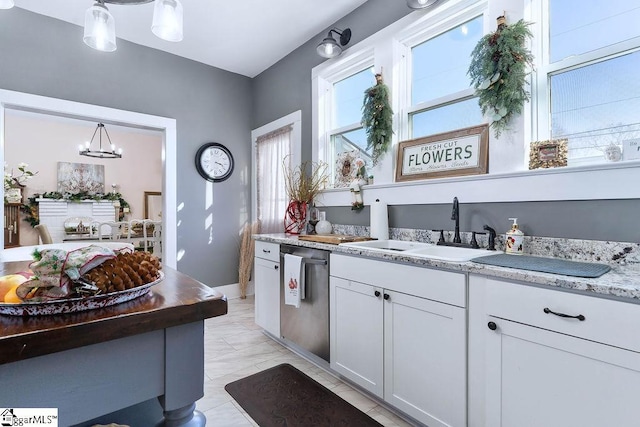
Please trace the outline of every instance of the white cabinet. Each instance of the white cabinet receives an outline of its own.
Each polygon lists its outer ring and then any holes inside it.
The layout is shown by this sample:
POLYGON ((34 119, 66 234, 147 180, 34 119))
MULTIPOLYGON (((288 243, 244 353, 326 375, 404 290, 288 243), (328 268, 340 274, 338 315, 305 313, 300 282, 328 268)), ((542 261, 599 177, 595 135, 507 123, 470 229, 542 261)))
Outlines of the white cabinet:
POLYGON ((348 378, 366 390, 378 396, 383 398, 383 311, 381 295, 381 290, 369 285, 331 276, 330 281, 330 359, 332 369, 348 378))
POLYGON ((280 337, 280 269, 279 244, 256 241, 255 250, 254 269, 255 291, 255 322, 276 337, 280 337))
POLYGON ((331 361, 332 369, 416 419, 430 426, 466 426, 466 280, 464 274, 332 254, 330 287, 331 361))
POLYGON ((475 427, 566 427, 637 426, 640 413, 637 408, 637 398, 640 394, 640 345, 637 330, 640 323, 640 306, 633 304, 494 280, 474 275, 470 280, 470 363, 470 377, 483 380, 470 383, 470 399, 481 403, 470 406, 469 425, 475 427))

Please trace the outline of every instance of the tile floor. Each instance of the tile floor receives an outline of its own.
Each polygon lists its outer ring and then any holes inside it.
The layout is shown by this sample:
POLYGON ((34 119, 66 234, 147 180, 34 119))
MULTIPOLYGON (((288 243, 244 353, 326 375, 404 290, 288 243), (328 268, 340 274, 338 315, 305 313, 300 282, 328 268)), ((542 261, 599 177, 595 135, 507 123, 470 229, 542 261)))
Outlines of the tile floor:
POLYGON ((204 413, 210 426, 258 426, 223 388, 228 383, 282 363, 289 363, 307 374, 385 426, 411 426, 408 423, 345 383, 304 359, 264 334, 254 321, 254 298, 249 296, 246 300, 234 299, 228 301, 229 314, 205 320, 205 372, 204 397, 197 402, 197 409, 204 413))

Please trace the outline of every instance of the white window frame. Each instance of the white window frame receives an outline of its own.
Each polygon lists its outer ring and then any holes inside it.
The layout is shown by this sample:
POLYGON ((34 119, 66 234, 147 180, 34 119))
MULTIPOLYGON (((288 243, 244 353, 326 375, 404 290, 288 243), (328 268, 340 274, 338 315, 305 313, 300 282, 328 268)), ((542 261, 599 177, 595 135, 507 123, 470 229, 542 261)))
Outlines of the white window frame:
MULTIPOLYGON (((511 23, 521 18, 531 22, 539 22, 541 0, 527 0, 523 2, 475 0, 447 0, 432 11, 417 11, 409 14, 369 37, 345 50, 342 55, 324 62, 312 69, 312 157, 317 162, 326 149, 326 141, 321 139, 327 104, 323 96, 322 80, 327 76, 338 73, 348 61, 368 51, 374 52, 374 68, 383 71, 385 81, 390 87, 394 121, 394 133, 391 150, 374 170, 375 184, 364 186, 365 205, 378 198, 387 203, 401 205, 443 203, 450 203, 453 194, 466 203, 569 200, 630 199, 638 198, 638 193, 632 185, 620 185, 620 182, 635 182, 640 166, 640 160, 550 169, 528 170, 529 146, 531 141, 540 140, 543 136, 537 129, 538 104, 548 102, 536 93, 539 70, 533 70, 530 103, 526 103, 522 116, 516 117, 511 125, 512 131, 497 139, 490 135, 489 174, 397 183, 393 181, 397 142, 409 139, 407 100, 411 98, 400 85, 402 76, 406 76, 405 48, 400 41, 405 42, 418 34, 428 20, 444 20, 446 15, 452 17, 471 9, 484 7, 484 32, 495 31, 495 18, 505 12, 511 23)), ((320 196, 318 202, 325 206, 351 206, 351 195, 348 189, 326 189, 320 196)), ((532 53, 539 56, 540 33, 535 24, 531 29, 534 34, 532 53)))
POLYGON ((602 62, 636 51, 640 50, 640 37, 631 39, 581 54, 567 57, 554 63, 550 63, 549 50, 550 41, 549 26, 549 0, 528 0, 531 13, 531 21, 536 23, 531 30, 534 35, 532 47, 536 65, 532 73, 532 84, 531 91, 532 95, 531 116, 531 132, 532 140, 547 140, 551 138, 551 124, 550 79, 552 75, 602 62))
POLYGON ((335 155, 331 140, 331 136, 363 128, 360 123, 354 123, 338 128, 333 128, 332 120, 333 116, 334 84, 368 68, 374 67, 374 49, 365 49, 357 54, 348 56, 341 60, 336 62, 335 66, 330 69, 325 73, 314 78, 313 86, 314 90, 314 98, 318 100, 315 106, 317 114, 314 124, 316 128, 313 149, 313 162, 321 161, 328 163, 329 186, 333 187, 335 155))
POLYGON ((281 118, 264 125, 251 131, 251 198, 252 202, 251 213, 251 222, 257 221, 257 166, 256 164, 257 142, 258 137, 274 131, 288 125, 292 125, 291 138, 291 145, 292 149, 291 158, 291 164, 292 168, 299 167, 302 163, 301 111, 300 109, 281 118))
POLYGON ((438 23, 426 25, 432 20, 424 21, 399 33, 394 44, 394 56, 399 76, 394 92, 398 94, 397 110, 401 119, 399 128, 400 140, 407 140, 413 138, 410 118, 412 114, 452 104, 475 97, 475 91, 473 87, 452 93, 438 98, 412 105, 412 93, 411 89, 412 75, 412 48, 449 31, 454 28, 479 16, 483 16, 483 28, 485 32, 489 28, 487 8, 487 0, 470 3, 468 2, 461 3, 459 7, 441 11, 435 10, 438 23), (402 81, 404 77, 404 85, 402 81))

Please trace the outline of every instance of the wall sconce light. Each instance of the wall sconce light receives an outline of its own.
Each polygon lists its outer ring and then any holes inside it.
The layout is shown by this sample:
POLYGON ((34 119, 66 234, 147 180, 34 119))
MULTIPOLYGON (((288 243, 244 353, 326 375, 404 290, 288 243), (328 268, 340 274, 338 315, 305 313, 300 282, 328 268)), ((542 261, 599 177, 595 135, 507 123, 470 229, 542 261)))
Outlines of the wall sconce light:
POLYGON ((329 31, 327 36, 317 47, 317 53, 321 56, 325 58, 332 58, 337 56, 342 53, 342 47, 348 44, 350 40, 351 36, 351 30, 348 28, 343 31, 334 28, 329 31), (332 35, 332 32, 338 34, 340 43, 338 44, 332 35))
POLYGON ((88 142, 84 145, 81 144, 79 147, 79 154, 83 156, 98 158, 104 158, 108 159, 117 158, 122 158, 122 150, 121 148, 116 151, 116 149, 114 145, 111 141, 108 133, 103 123, 98 123, 98 124, 90 142, 88 142), (110 151, 104 150, 102 147, 102 133, 104 132, 109 142, 110 151), (95 137, 98 132, 99 134, 99 150, 91 150, 91 146, 95 137))
MULTIPOLYGON (((84 43, 96 50, 111 52, 116 50, 115 20, 105 5, 107 3, 121 5, 135 5, 144 4, 155 1, 154 11, 151 29, 154 34, 165 41, 180 42, 183 38, 183 8, 180 0, 97 0, 95 4, 88 9, 85 14, 84 35, 84 43)), ((2 2, 8 0, 0 0, 2 2)))
POLYGON ((0 9, 10 9, 14 7, 14 0, 0 0, 0 9))
POLYGON ((417 10, 426 8, 433 5, 439 1, 440 0, 407 0, 407 4, 409 8, 417 10))

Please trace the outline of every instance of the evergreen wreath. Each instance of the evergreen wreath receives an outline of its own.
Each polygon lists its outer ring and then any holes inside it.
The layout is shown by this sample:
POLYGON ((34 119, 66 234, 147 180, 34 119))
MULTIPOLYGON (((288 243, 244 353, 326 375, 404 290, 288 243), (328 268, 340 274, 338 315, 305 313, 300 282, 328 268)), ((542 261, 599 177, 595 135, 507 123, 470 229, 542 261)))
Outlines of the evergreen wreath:
POLYGON ((479 103, 483 115, 488 116, 497 138, 506 129, 513 115, 521 113, 524 103, 530 99, 530 93, 526 90, 527 80, 527 65, 532 65, 533 57, 526 45, 526 39, 533 37, 528 27, 532 24, 520 20, 512 25, 507 25, 504 15, 497 18, 498 26, 495 32, 484 36, 478 43, 471 54, 472 59, 468 72, 479 99, 479 103))
POLYGON ((365 91, 362 109, 363 113, 362 123, 365 128, 367 136, 367 150, 372 150, 372 155, 373 165, 377 165, 381 158, 388 150, 393 132, 392 128, 393 112, 389 102, 389 88, 383 83, 382 74, 375 74, 376 84, 365 91))

